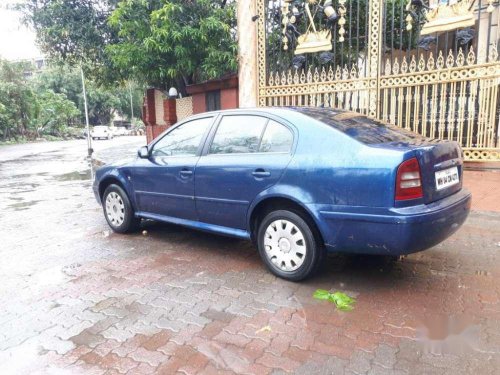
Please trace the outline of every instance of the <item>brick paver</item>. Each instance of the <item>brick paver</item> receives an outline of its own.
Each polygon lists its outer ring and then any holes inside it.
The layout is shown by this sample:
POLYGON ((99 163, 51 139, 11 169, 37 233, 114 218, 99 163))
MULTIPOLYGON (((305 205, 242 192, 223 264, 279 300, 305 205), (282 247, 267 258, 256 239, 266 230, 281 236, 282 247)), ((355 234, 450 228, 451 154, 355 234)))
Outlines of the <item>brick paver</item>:
POLYGON ((54 152, 0 165, 1 214, 0 281, 0 359, 2 374, 61 373, 124 374, 225 374, 280 374, 284 372, 303 374, 454 374, 458 373, 495 374, 500 365, 500 215, 474 212, 461 230, 447 241, 426 252, 415 254, 394 263, 372 257, 330 256, 324 269, 318 276, 302 283, 290 283, 272 276, 263 266, 251 243, 197 232, 169 225, 147 224, 147 235, 139 233, 127 236, 110 233, 89 189, 90 181, 54 179, 51 164, 72 163, 67 154, 54 152), (344 291, 358 299, 352 312, 339 312, 328 302, 313 300, 312 295, 317 288, 344 291), (13 205, 16 196, 30 203, 25 210, 13 205), (34 190, 25 184, 37 184, 34 190))
POLYGON ((485 171, 475 170, 466 170, 464 173, 464 186, 472 192, 473 196, 472 209, 480 211, 489 211, 500 212, 500 169, 490 170, 485 171))

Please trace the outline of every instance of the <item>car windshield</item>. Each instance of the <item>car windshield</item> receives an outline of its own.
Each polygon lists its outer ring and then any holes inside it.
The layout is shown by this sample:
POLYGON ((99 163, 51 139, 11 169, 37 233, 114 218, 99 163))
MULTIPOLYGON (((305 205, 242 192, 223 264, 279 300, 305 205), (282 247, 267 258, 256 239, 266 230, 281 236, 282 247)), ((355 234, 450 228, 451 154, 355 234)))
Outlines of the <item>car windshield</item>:
POLYGON ((413 144, 421 143, 427 140, 425 138, 417 134, 377 120, 369 118, 361 114, 353 112, 337 111, 332 109, 322 108, 316 108, 298 107, 293 109, 316 120, 320 121, 365 144, 376 144, 394 142, 413 144))

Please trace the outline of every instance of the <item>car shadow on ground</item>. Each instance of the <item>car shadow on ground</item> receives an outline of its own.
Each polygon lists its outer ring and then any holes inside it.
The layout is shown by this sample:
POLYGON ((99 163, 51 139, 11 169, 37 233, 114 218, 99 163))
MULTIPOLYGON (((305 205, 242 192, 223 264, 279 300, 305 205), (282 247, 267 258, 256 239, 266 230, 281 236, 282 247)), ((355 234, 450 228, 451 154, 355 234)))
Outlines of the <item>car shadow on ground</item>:
MULTIPOLYGON (((222 261, 230 257, 232 261, 241 262, 246 262, 248 269, 258 269, 265 270, 265 265, 261 260, 257 249, 252 242, 196 230, 176 225, 152 221, 143 221, 139 235, 148 236, 155 240, 155 244, 150 250, 167 248, 162 244, 167 244, 174 247, 178 251, 185 251, 187 256, 196 256, 202 258, 220 257, 222 261)), ((325 263, 316 275, 303 282, 307 284, 329 284, 341 282, 361 285, 365 284, 373 287, 382 286, 389 286, 393 287, 396 280, 399 285, 405 284, 405 279, 414 279, 414 262, 408 262, 407 258, 400 260, 395 257, 384 256, 336 253, 331 253, 326 256, 325 263)))

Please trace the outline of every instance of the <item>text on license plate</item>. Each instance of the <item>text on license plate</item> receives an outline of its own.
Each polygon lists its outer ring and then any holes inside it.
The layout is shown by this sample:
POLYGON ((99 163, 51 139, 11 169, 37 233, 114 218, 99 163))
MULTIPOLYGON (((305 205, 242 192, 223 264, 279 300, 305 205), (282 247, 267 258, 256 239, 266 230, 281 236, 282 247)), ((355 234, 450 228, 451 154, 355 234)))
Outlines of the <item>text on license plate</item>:
POLYGON ((453 167, 447 169, 435 172, 436 187, 438 191, 448 187, 458 183, 459 181, 458 167, 453 167))

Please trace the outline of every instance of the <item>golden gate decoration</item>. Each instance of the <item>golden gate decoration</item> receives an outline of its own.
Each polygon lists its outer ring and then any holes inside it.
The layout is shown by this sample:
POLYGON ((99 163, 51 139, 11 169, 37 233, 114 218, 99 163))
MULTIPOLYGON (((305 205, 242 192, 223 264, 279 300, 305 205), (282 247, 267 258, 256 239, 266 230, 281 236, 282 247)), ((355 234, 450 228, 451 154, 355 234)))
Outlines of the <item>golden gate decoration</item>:
POLYGON ((310 68, 306 70, 295 70, 267 71, 266 56, 266 34, 265 23, 267 0, 258 0, 259 21, 258 26, 258 106, 323 106, 359 112, 429 137, 457 141, 462 145, 466 161, 500 161, 499 91, 500 81, 500 63, 498 49, 499 35, 492 35, 489 47, 484 51, 453 49, 431 51, 419 55, 411 54, 387 60, 382 53, 383 4, 381 0, 370 0, 369 7, 365 67, 331 66, 310 68))

